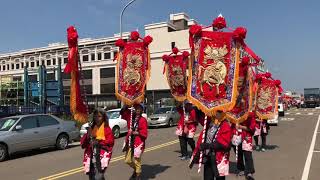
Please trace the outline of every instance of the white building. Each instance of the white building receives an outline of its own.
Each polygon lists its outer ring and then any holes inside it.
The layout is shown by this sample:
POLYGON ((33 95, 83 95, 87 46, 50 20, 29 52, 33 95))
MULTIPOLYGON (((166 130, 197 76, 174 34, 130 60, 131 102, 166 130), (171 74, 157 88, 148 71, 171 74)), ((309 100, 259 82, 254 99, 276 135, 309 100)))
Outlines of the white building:
MULTIPOLYGON (((110 103, 117 103, 114 95, 115 71, 115 66, 116 62, 113 60, 117 50, 113 43, 120 37, 117 33, 112 37, 96 39, 79 39, 79 50, 80 58, 84 75, 84 85, 87 92, 87 96, 89 104, 94 104, 98 106, 104 106, 110 103)), ((147 86, 147 104, 153 104, 159 102, 159 99, 164 98, 171 97, 168 85, 164 75, 162 73, 164 64, 162 58, 162 54, 170 54, 172 48, 176 46, 181 50, 189 50, 188 38, 189 36, 188 30, 190 25, 195 24, 195 20, 190 19, 188 15, 184 13, 171 14, 169 22, 163 22, 145 25, 145 35, 152 35, 153 41, 150 45, 151 67, 151 77, 147 86)), ((23 80, 23 67, 27 65, 29 70, 29 80, 33 81, 37 80, 37 70, 40 65, 45 65, 47 69, 53 69, 57 67, 58 61, 62 62, 62 69, 66 66, 68 49, 67 44, 59 43, 53 43, 46 47, 24 50, 16 52, 4 54, 0 54, 0 77, 12 76, 14 80, 23 80)), ((64 92, 67 101, 70 89, 70 76, 63 75, 64 92)), ((55 79, 55 74, 48 70, 48 79, 55 79)), ((129 33, 124 33, 124 39, 129 38, 129 33)))

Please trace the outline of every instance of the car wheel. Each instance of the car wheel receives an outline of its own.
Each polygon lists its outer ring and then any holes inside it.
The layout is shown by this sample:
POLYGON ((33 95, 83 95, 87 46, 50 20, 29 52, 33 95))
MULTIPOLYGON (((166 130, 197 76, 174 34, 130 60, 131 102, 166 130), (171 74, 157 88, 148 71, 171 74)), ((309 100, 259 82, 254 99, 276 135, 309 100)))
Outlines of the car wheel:
POLYGON ((171 119, 169 119, 168 123, 168 127, 172 127, 173 125, 173 120, 171 119))
POLYGON ((67 135, 63 134, 62 134, 58 136, 56 143, 56 148, 60 150, 63 150, 67 148, 69 143, 69 139, 67 135))
POLYGON ((0 162, 1 162, 7 159, 8 155, 8 151, 6 146, 2 144, 0 144, 0 162))
POLYGON ((113 127, 112 131, 115 138, 119 138, 120 136, 120 128, 118 126, 114 126, 116 127, 113 127))

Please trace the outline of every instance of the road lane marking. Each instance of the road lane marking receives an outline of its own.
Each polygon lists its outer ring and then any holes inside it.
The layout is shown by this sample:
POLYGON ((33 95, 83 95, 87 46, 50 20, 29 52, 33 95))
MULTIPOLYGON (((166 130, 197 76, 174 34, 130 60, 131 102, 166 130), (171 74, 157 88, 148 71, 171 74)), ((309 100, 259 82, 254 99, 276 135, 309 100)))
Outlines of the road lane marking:
POLYGON ((291 113, 288 112, 286 113, 285 114, 285 115, 289 115, 291 113))
POLYGON ((294 118, 281 118, 280 121, 294 121, 296 119, 294 118))
MULTIPOLYGON (((79 167, 79 168, 72 169, 67 171, 56 174, 46 177, 44 177, 37 180, 53 180, 58 179, 75 174, 82 172, 83 172, 83 167, 79 167)), ((145 152, 149 152, 152 151, 169 146, 175 144, 176 144, 180 141, 178 139, 169 142, 158 145, 145 149, 144 153, 145 152)), ((111 159, 110 163, 116 162, 122 160, 124 160, 125 156, 123 155, 116 157, 111 159)), ((196 137, 200 136, 198 135, 194 136, 196 137)))
POLYGON ((308 115, 313 115, 313 113, 308 113, 308 115))
POLYGON ((319 153, 320 151, 312 151, 315 153, 319 153))
POLYGON ((319 115, 314 132, 310 146, 308 154, 304 168, 303 173, 301 180, 308 180, 309 173, 312 159, 314 148, 315 146, 317 133, 319 125, 320 117, 320 115, 319 115))
POLYGON ((296 113, 296 115, 300 115, 302 113, 298 112, 300 113, 296 113))

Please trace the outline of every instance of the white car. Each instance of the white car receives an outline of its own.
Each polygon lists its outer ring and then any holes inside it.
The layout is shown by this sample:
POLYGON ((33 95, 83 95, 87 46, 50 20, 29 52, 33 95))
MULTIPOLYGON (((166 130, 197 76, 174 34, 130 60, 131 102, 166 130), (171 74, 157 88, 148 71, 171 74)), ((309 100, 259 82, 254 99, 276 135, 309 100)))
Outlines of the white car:
POLYGON ((278 115, 282 117, 285 115, 284 109, 284 105, 281 103, 279 103, 278 106, 278 115))
POLYGON ((271 119, 270 119, 266 122, 271 125, 276 125, 277 127, 279 120, 279 116, 277 115, 275 115, 275 117, 271 119))
MULTIPOLYGON (((122 109, 115 109, 107 111, 107 115, 109 119, 109 125, 112 130, 113 133, 115 138, 119 138, 122 133, 126 133, 128 131, 127 126, 127 121, 121 118, 120 111, 122 109)), ((81 137, 85 134, 87 133, 87 128, 89 127, 88 123, 84 124, 83 124, 80 130, 80 135, 81 137)))

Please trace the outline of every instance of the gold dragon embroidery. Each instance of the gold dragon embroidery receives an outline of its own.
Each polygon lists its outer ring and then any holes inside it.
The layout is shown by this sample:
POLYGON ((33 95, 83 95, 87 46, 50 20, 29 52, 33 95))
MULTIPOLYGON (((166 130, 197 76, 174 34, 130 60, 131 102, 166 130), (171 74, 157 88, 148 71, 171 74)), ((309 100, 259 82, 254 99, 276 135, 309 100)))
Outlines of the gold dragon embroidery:
POLYGON ((138 55, 127 54, 127 66, 125 70, 124 69, 124 74, 123 78, 125 83, 131 85, 135 85, 139 83, 140 83, 141 78, 140 76, 139 69, 142 65, 143 64, 142 57, 138 55))
POLYGON ((207 66, 208 67, 199 66, 199 75, 198 79, 200 80, 200 86, 201 94, 203 94, 203 84, 206 84, 205 83, 209 85, 211 90, 215 85, 217 94, 219 94, 219 85, 224 84, 224 80, 227 74, 227 69, 224 63, 222 62, 224 58, 228 53, 228 50, 225 44, 223 47, 218 47, 220 48, 208 46, 204 49, 205 56, 204 57, 204 64, 205 66, 210 59, 214 61, 211 65, 207 66))
POLYGON ((257 104, 258 108, 261 109, 265 109, 271 106, 272 106, 272 102, 270 100, 272 95, 272 91, 270 87, 263 90, 262 88, 258 95, 257 104))
POLYGON ((172 69, 172 75, 169 80, 170 80, 172 86, 175 87, 181 86, 185 86, 185 77, 184 79, 182 68, 178 66, 173 66, 172 69))

